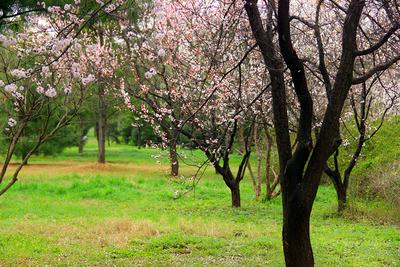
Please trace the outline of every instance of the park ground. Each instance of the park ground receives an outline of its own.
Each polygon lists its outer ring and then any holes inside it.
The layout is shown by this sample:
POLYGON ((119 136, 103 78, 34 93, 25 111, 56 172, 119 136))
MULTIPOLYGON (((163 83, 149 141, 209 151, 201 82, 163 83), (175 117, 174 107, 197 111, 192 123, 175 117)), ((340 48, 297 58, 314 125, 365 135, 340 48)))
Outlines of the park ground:
MULTIPOLYGON (((0 198, 0 266, 116 266, 204 266, 208 265, 225 266, 284 266, 281 238, 281 199, 277 198, 269 202, 255 201, 248 176, 241 184, 242 208, 236 209, 230 208, 230 194, 222 180, 211 168, 207 169, 195 189, 185 194, 192 186, 191 182, 182 178, 173 179, 168 176, 168 164, 165 152, 153 149, 139 149, 126 145, 111 145, 108 149, 108 164, 97 165, 94 140, 90 140, 83 155, 79 155, 76 148, 69 148, 57 157, 34 157, 23 171, 17 184, 6 194, 0 198)), ((334 189, 329 183, 320 187, 313 210, 311 222, 311 236, 317 266, 400 266, 400 220, 386 203, 377 199, 367 199, 351 198, 350 207, 341 217, 336 214, 336 201, 334 189)), ((194 172, 194 168, 182 165, 182 174, 189 176, 194 172)), ((194 156, 198 158, 202 155, 195 151, 194 156)), ((188 158, 192 157, 187 150, 188 158)))

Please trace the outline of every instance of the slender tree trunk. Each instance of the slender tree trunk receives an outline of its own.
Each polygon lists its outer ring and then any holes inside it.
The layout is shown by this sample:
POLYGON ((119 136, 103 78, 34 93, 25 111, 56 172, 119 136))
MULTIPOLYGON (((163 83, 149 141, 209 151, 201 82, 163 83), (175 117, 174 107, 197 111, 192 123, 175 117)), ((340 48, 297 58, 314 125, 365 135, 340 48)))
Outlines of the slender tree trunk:
POLYGON ((266 174, 266 199, 271 201, 273 194, 275 188, 271 188, 271 157, 272 141, 272 137, 271 137, 267 128, 267 126, 264 127, 264 128, 266 135, 266 140, 267 144, 266 151, 266 159, 265 164, 266 164, 265 168, 266 174))
POLYGON ((337 190, 338 208, 338 213, 340 214, 346 209, 347 203, 347 188, 341 187, 341 189, 337 190))
POLYGON ((140 150, 141 146, 141 127, 138 127, 137 130, 137 136, 136 140, 137 146, 140 150))
POLYGON ((176 137, 174 137, 170 140, 169 149, 170 156, 171 170, 171 176, 178 176, 179 172, 179 164, 177 152, 177 142, 176 137))
POLYGON ((310 238, 309 228, 310 210, 302 206, 297 198, 294 198, 288 203, 284 209, 283 236, 283 244, 285 257, 286 267, 310 267, 314 266, 314 261, 310 238))
POLYGON ((248 162, 247 167, 249 171, 250 176, 253 187, 254 192, 256 197, 256 201, 258 201, 261 194, 261 185, 257 184, 255 176, 251 166, 250 162, 248 162))
MULTIPOLYGON (((261 195, 260 171, 260 163, 258 160, 257 171, 257 178, 254 173, 250 163, 250 160, 247 164, 247 168, 248 168, 253 187, 254 193, 255 193, 256 201, 258 201, 261 195)), ((244 130, 241 126, 238 130, 239 134, 239 140, 240 146, 239 151, 241 155, 242 155, 246 154, 244 130)), ((256 130, 257 132, 257 124, 255 124, 253 130, 255 137, 257 137, 256 130)), ((257 138, 255 138, 254 142, 256 145, 257 139, 257 138)))
POLYGON ((105 90, 104 85, 103 85, 100 80, 99 85, 98 94, 99 102, 98 123, 98 162, 103 164, 104 162, 105 164, 105 148, 106 138, 107 120, 106 107, 105 90))
POLYGON ((261 185, 259 182, 256 186, 256 187, 255 191, 256 197, 257 202, 260 198, 261 194, 261 185))
POLYGON ((79 119, 80 135, 79 143, 78 148, 78 153, 81 154, 83 153, 84 144, 85 140, 84 139, 85 135, 84 124, 84 119, 82 114, 80 114, 79 119))

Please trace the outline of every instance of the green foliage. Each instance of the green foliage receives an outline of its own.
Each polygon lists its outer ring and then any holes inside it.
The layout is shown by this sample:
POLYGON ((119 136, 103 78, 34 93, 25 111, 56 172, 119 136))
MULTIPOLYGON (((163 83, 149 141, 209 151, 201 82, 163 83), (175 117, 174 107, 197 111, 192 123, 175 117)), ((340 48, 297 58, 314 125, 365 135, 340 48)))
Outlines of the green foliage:
MULTIPOLYGON (((77 145, 78 137, 78 133, 74 126, 68 126, 61 129, 50 139, 41 145, 38 150, 33 154, 38 155, 43 155, 47 156, 59 154, 67 147, 73 146, 77 145)), ((14 155, 23 159, 27 154, 37 143, 39 139, 39 135, 43 126, 43 120, 37 120, 31 122, 25 129, 18 143, 14 155)), ((5 154, 7 148, 6 143, 7 145, 9 141, 8 132, 5 131, 2 140, 3 144, 0 151, 5 154)), ((57 121, 51 118, 49 125, 50 128, 54 127, 57 121)))
POLYGON ((400 128, 400 117, 395 117, 386 121, 379 132, 368 142, 365 145, 362 152, 362 156, 354 171, 354 179, 352 182, 353 194, 359 197, 370 198, 378 198, 392 205, 397 208, 400 215, 400 198, 399 194, 400 190, 400 140, 399 136, 400 128))

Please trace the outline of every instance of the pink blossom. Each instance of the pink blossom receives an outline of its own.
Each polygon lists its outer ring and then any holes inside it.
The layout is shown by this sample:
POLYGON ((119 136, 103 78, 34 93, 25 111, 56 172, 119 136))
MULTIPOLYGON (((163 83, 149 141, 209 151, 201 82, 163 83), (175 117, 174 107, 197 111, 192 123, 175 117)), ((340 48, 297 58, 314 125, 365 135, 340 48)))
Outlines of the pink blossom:
POLYGON ((57 96, 57 93, 55 89, 49 85, 48 84, 48 89, 46 90, 44 94, 48 97, 51 98, 53 98, 57 96))
POLYGON ((11 74, 12 75, 18 78, 26 78, 28 76, 27 72, 23 69, 15 69, 10 72, 11 74))
POLYGON ((70 86, 66 86, 64 89, 64 93, 68 95, 69 94, 72 92, 72 87, 70 86))
POLYGON ((158 56, 161 58, 165 57, 166 53, 164 49, 162 47, 158 52, 158 56))
POLYGON ((69 4, 65 4, 64 6, 64 10, 67 11, 71 10, 71 7, 73 7, 69 4))
POLYGON ((11 84, 6 85, 4 89, 5 89, 6 92, 11 93, 16 92, 17 90, 17 86, 13 83, 11 84))
POLYGON ((86 77, 82 78, 82 84, 85 85, 86 85, 94 81, 95 79, 94 75, 91 74, 86 77))
POLYGON ((36 93, 43 94, 44 94, 45 90, 42 86, 38 86, 36 90, 38 92, 36 93))

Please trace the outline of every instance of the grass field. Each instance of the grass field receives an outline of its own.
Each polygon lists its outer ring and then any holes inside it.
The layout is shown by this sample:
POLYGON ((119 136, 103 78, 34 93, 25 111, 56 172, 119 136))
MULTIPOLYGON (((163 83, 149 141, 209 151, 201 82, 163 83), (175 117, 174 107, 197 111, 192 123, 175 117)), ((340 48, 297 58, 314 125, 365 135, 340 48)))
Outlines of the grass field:
MULTIPOLYGON (((281 206, 279 198, 266 203, 255 202, 249 179, 242 181, 242 208, 233 210, 230 206, 230 194, 220 178, 209 168, 194 191, 176 200, 176 190, 184 191, 188 184, 181 179, 169 179, 167 157, 153 157, 161 152, 150 149, 138 149, 124 145, 114 145, 108 149, 109 164, 102 166, 95 163, 96 155, 94 143, 90 141, 83 156, 78 155, 75 148, 68 149, 61 156, 48 158, 38 157, 32 159, 21 175, 20 181, 6 194, 0 198, 0 266, 32 265, 89 266, 178 266, 182 265, 197 266, 213 265, 222 266, 284 266, 281 239, 281 206)), ((312 214, 311 235, 317 266, 400 266, 400 231, 398 221, 387 219, 381 214, 385 204, 375 201, 353 200, 351 209, 342 217, 337 217, 335 193, 330 185, 322 185, 319 190, 312 214)), ((195 169, 188 167, 182 167, 183 174, 190 175, 195 169)), ((196 152, 195 156, 199 159, 202 155, 196 152)))

